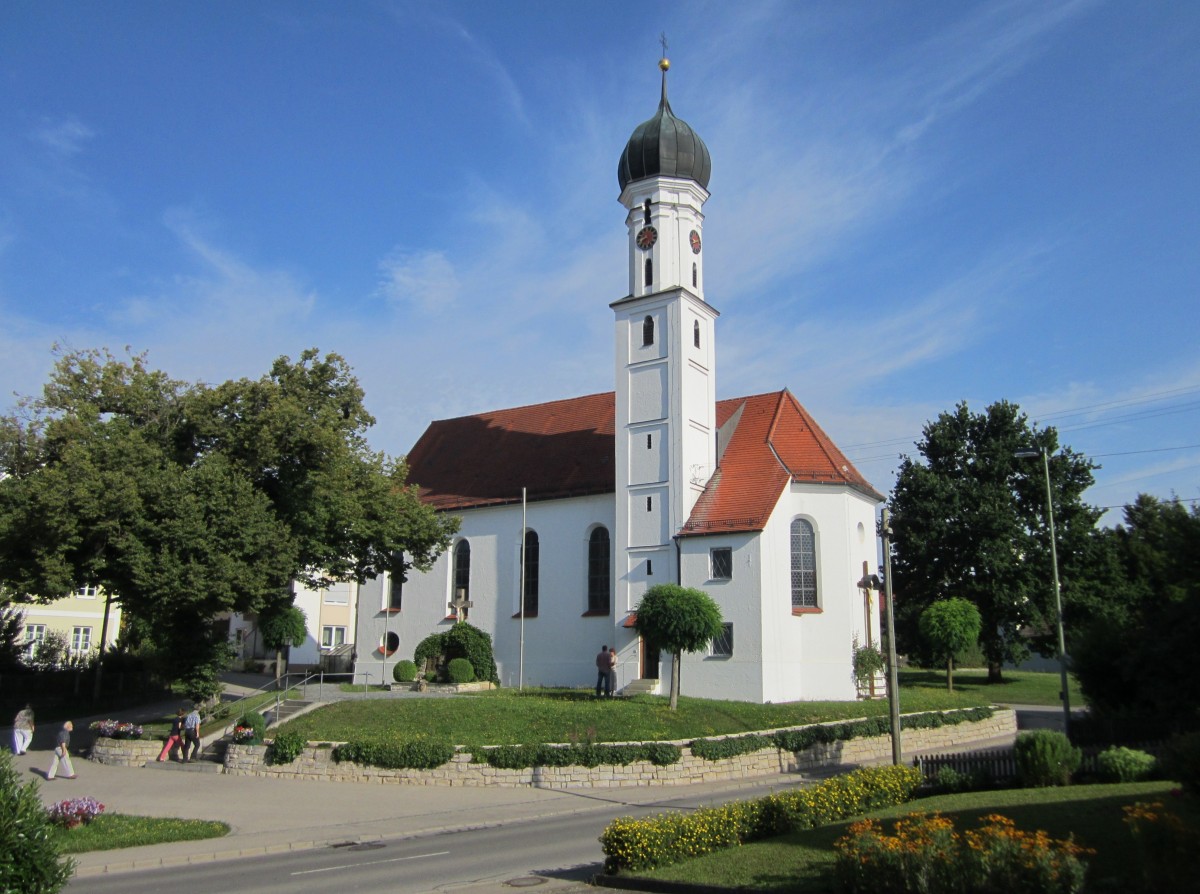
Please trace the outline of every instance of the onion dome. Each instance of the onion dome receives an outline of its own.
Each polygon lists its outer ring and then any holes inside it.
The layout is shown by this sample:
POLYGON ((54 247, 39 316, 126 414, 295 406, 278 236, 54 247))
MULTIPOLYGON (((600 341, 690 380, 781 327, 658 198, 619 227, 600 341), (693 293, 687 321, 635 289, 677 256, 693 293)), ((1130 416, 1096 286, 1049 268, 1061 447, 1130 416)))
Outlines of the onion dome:
POLYGON ((662 73, 662 93, 657 113, 650 119, 637 126, 626 145, 618 164, 618 178, 622 191, 631 182, 654 176, 664 176, 691 179, 707 190, 711 169, 711 160, 707 146, 686 122, 674 116, 667 98, 666 75, 670 62, 664 58, 658 63, 662 73))

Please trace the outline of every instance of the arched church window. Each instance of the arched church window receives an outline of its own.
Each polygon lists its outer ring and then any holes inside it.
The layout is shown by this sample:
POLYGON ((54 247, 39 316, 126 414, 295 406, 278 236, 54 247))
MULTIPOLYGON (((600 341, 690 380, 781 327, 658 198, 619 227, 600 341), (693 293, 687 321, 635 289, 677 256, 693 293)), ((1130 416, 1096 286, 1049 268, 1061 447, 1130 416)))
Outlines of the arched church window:
POLYGON ((653 264, 652 259, 648 258, 645 260, 644 283, 645 287, 651 287, 653 282, 653 264))
POLYGON ((642 328, 643 346, 648 346, 654 344, 654 320, 652 316, 648 315, 643 320, 642 328))
POLYGON ((454 594, 460 595, 465 599, 469 599, 470 589, 470 549, 469 542, 464 539, 458 542, 453 551, 453 560, 454 594))
POLYGON ((696 263, 693 263, 692 268, 692 282, 693 288, 698 288, 698 268, 696 263))
POLYGON ((805 519, 797 518, 791 524, 791 588, 793 609, 819 609, 817 578, 815 540, 815 533, 812 523, 805 519))
POLYGON ((540 545, 538 534, 531 529, 525 532, 524 543, 524 613, 526 617, 538 615, 540 545))
POLYGON ((651 202, 648 198, 644 203, 643 209, 644 217, 644 225, 649 226, 651 223, 651 202))
POLYGON ((694 339, 694 346, 699 349, 701 345, 700 339, 701 337, 700 330, 700 326, 698 321, 694 321, 693 333, 694 339))
POLYGON ((594 529, 589 537, 588 550, 587 610, 589 614, 608 614, 610 610, 610 568, 611 556, 609 531, 603 526, 594 529))

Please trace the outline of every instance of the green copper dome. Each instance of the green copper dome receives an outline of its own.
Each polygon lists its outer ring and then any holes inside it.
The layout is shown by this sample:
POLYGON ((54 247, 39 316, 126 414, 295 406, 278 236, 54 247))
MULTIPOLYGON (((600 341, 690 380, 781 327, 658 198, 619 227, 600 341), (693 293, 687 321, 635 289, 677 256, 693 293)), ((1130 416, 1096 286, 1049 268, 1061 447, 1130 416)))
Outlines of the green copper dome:
POLYGON ((661 100, 656 115, 636 127, 620 157, 618 168, 618 178, 622 191, 630 183, 647 177, 664 176, 691 179, 707 190, 711 172, 711 159, 706 145, 687 123, 674 116, 667 98, 666 75, 669 64, 665 58, 659 64, 663 72, 661 100))

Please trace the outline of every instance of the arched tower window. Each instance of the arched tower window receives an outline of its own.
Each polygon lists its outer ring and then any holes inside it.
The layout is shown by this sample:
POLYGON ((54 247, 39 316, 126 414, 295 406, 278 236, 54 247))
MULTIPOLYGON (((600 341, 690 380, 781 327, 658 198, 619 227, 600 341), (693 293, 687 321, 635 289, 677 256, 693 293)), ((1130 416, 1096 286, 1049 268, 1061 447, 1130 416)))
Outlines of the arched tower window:
POLYGON ((596 527, 589 536, 588 549, 587 610, 589 614, 608 614, 610 610, 610 573, 611 549, 609 531, 603 527, 596 527))
POLYGON ((694 321, 693 333, 694 339, 694 345, 696 348, 700 348, 701 342, 700 326, 698 321, 694 321))
POLYGON ((644 285, 649 288, 653 283, 653 264, 652 259, 648 258, 645 260, 644 279, 644 285))
POLYGON ((698 288, 698 265, 695 263, 693 263, 692 268, 692 282, 693 288, 698 288))
POLYGON ((654 321, 652 316, 648 315, 644 318, 642 328, 643 346, 648 346, 654 344, 654 321))
POLYGON ((793 609, 815 609, 819 607, 818 596, 815 541, 815 532, 812 524, 805 519, 797 518, 791 524, 791 588, 793 609))
POLYGON ((651 223, 651 200, 646 199, 643 207, 644 221, 644 225, 649 226, 651 223))
POLYGON ((539 574, 539 565, 540 551, 538 534, 531 529, 525 532, 524 543, 524 616, 536 616, 538 612, 539 574))
POLYGON ((453 557, 453 596, 461 595, 469 600, 470 592, 470 549, 469 542, 465 539, 459 541, 454 548, 453 557))

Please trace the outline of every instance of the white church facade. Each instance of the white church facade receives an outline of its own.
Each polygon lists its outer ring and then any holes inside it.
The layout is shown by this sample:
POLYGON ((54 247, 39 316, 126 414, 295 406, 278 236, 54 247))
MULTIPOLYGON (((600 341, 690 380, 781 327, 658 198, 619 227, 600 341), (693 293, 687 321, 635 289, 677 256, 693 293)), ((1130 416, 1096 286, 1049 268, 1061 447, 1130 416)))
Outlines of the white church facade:
POLYGON ((676 583, 706 591, 722 609, 726 632, 704 652, 682 656, 681 693, 692 696, 763 702, 854 698, 853 647, 880 641, 871 593, 857 586, 866 568, 876 565, 875 510, 883 498, 855 469, 788 390, 717 401, 716 309, 704 298, 703 210, 710 173, 709 149, 667 103, 665 61, 658 113, 635 129, 620 159, 618 174, 628 233, 629 294, 614 302, 615 391, 433 422, 408 455, 410 475, 426 504, 463 520, 453 543, 428 573, 411 572, 405 581, 384 576, 359 587, 355 625, 356 671, 390 682, 393 663, 411 657, 419 641, 454 624, 458 613, 491 635, 502 686, 593 686, 595 655, 603 644, 616 649, 618 691, 657 691, 670 676, 670 657, 646 648, 633 625, 640 596, 655 583, 676 583))

